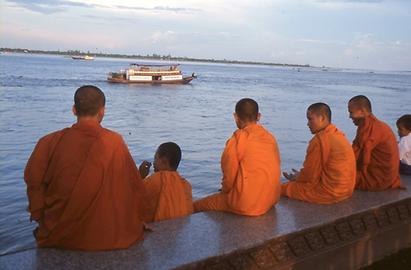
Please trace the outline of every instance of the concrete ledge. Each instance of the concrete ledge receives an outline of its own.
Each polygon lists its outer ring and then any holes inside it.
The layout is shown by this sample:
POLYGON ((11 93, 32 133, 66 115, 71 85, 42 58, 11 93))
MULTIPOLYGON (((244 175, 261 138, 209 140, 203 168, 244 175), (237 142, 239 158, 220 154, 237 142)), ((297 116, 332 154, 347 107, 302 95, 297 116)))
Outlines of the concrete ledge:
POLYGON ((0 257, 0 269, 168 269, 172 268, 189 269, 272 269, 355 269, 368 264, 403 248, 411 246, 411 176, 402 176, 403 183, 407 186, 407 190, 393 190, 382 192, 368 192, 356 191, 351 199, 334 205, 316 205, 282 198, 278 205, 264 216, 253 218, 215 212, 201 213, 185 218, 161 222, 153 224, 154 232, 146 234, 145 240, 126 250, 95 252, 66 251, 53 249, 34 249, 0 257))

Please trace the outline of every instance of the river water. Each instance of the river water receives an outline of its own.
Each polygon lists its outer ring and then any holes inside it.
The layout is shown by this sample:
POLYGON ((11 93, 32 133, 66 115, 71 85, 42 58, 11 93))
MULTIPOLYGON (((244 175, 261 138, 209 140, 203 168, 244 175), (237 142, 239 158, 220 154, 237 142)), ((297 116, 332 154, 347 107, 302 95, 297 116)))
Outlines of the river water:
POLYGON ((236 128, 232 115, 236 101, 244 97, 251 97, 259 103, 262 116, 261 123, 269 129, 276 137, 280 148, 283 170, 300 167, 304 158, 306 147, 311 135, 306 125, 305 110, 310 104, 321 101, 330 105, 333 113, 333 121, 352 141, 356 129, 348 117, 347 102, 353 95, 364 94, 372 100, 374 112, 380 119, 389 123, 395 132, 395 120, 404 113, 411 113, 411 72, 383 72, 360 70, 303 68, 193 63, 183 63, 181 67, 187 75, 194 72, 200 76, 189 85, 163 85, 159 86, 110 84, 106 82, 106 73, 127 67, 132 60, 98 58, 93 61, 76 61, 60 56, 17 54, 1 54, 0 59, 0 255, 35 247, 32 232, 36 223, 29 223, 29 216, 26 211, 27 201, 23 173, 26 162, 38 139, 45 134, 72 125, 75 119, 71 112, 74 91, 80 86, 86 84, 96 85, 104 91, 107 99, 106 112, 102 125, 120 133, 124 138, 134 159, 138 163, 145 159, 152 160, 157 146, 163 142, 174 141, 182 147, 183 155, 179 169, 180 173, 192 183, 194 199, 214 192, 218 189, 221 176, 219 161, 225 142, 236 128))

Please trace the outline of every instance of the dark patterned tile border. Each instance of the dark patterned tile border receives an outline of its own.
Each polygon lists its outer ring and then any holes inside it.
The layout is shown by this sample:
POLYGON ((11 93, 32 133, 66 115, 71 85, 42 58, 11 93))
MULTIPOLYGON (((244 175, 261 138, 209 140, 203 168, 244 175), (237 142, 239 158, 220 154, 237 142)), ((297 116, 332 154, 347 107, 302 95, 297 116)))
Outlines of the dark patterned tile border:
MULTIPOLYGON (((373 235, 402 223, 411 223, 411 198, 403 201, 338 220, 333 223, 327 224, 314 228, 285 236, 280 239, 272 239, 258 247, 220 257, 218 263, 213 263, 214 259, 207 260, 201 263, 201 268, 206 269, 271 269, 284 267, 286 268, 296 262, 302 261, 306 258, 332 249, 336 249, 354 241, 358 241, 367 236, 373 235)), ((199 264, 193 264, 186 268, 198 268, 199 264)))
POLYGON ((315 251, 323 249, 326 245, 326 243, 319 230, 315 231, 312 231, 305 234, 305 237, 310 247, 313 251, 315 251))
POLYGON ((295 257, 289 246, 286 241, 278 241, 270 246, 270 248, 274 255, 278 262, 285 262, 295 258, 293 257, 295 257))
POLYGON ((254 251, 250 252, 250 256, 252 257, 254 261, 257 266, 263 269, 271 269, 277 265, 279 264, 279 263, 272 252, 270 250, 269 246, 266 246, 261 248, 254 251))

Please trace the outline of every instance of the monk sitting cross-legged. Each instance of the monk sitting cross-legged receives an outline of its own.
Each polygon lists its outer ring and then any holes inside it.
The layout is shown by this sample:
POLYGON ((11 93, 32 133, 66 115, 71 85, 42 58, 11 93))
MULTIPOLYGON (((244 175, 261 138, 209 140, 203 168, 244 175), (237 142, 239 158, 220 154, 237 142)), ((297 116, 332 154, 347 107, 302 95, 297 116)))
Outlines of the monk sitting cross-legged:
POLYGON ((295 170, 289 174, 284 172, 283 174, 290 182, 282 185, 282 194, 291 198, 314 203, 327 204, 335 203, 351 197, 355 184, 355 176, 356 174, 354 153, 350 144, 343 133, 336 128, 331 122, 331 111, 328 105, 324 103, 316 103, 309 106, 307 110, 308 127, 314 136, 310 141, 303 167, 299 172, 295 170))
POLYGON ((103 92, 95 86, 87 85, 79 88, 75 93, 74 100, 73 112, 77 117, 77 123, 68 128, 54 132, 40 139, 35 148, 27 164, 24 177, 27 185, 27 192, 29 203, 28 210, 31 214, 31 219, 38 222, 38 227, 34 233, 39 247, 53 247, 69 249, 94 250, 104 250, 126 248, 143 237, 143 225, 144 209, 143 205, 145 190, 138 170, 121 136, 113 131, 103 128, 100 124, 103 118, 105 110, 105 97, 103 92))
POLYGON ((143 161, 139 168, 142 178, 145 178, 143 181, 146 188, 148 198, 146 202, 147 204, 147 214, 146 221, 150 222, 186 216, 193 213, 192 189, 190 183, 179 175, 177 169, 181 159, 181 150, 179 146, 171 141, 160 145, 155 153, 154 162, 154 174, 146 178, 145 177, 148 175, 151 164, 147 161, 143 161))
POLYGON ((238 128, 227 142, 221 160, 221 166, 223 175, 221 192, 215 194, 199 200, 194 203, 194 208, 196 212, 213 210, 218 211, 225 211, 248 216, 257 216, 266 213, 279 200, 280 194, 280 159, 279 152, 276 141, 272 134, 259 124, 260 114, 258 110, 258 104, 252 99, 246 98, 239 101, 236 105, 234 116, 238 128))
POLYGON ((399 169, 399 161, 398 163, 399 152, 395 136, 390 127, 386 124, 378 119, 372 114, 371 103, 367 97, 360 95, 354 97, 349 101, 348 106, 349 115, 355 125, 358 126, 356 136, 353 142, 353 147, 356 158, 357 166, 357 171, 356 188, 366 190, 377 191, 395 188, 403 188, 400 182, 399 169))

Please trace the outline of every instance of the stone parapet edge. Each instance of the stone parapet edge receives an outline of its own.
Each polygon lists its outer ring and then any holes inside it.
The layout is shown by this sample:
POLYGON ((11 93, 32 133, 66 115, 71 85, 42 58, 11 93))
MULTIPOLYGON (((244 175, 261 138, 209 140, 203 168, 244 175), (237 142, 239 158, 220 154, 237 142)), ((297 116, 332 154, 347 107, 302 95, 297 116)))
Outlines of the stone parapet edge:
POLYGON ((346 246, 392 229, 399 225, 407 225, 411 224, 411 197, 397 202, 368 210, 338 219, 330 223, 310 228, 302 231, 296 232, 277 238, 268 240, 261 244, 254 247, 235 251, 231 253, 218 256, 180 266, 175 269, 257 269, 289 268, 293 265, 306 259, 313 256, 346 246))

